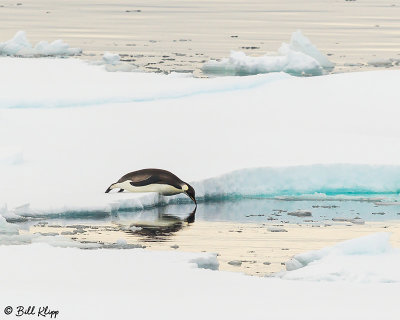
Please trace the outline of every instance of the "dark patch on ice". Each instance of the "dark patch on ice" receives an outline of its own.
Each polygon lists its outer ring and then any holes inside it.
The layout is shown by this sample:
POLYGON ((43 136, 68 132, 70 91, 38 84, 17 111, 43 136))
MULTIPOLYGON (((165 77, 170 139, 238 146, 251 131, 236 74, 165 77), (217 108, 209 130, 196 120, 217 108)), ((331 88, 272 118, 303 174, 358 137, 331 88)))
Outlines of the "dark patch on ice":
POLYGON ((141 244, 130 244, 126 243, 126 244, 113 243, 111 244, 103 244, 101 248, 108 249, 135 249, 139 248, 142 249, 146 248, 146 246, 141 244))
POLYGON ((290 212, 286 213, 291 216, 302 217, 307 217, 312 216, 312 213, 309 211, 301 210, 297 210, 299 211, 290 212))
POLYGON ((233 261, 229 261, 228 264, 235 266, 240 266, 242 265, 242 261, 238 260, 231 260, 233 261))
POLYGON ((272 228, 268 228, 266 229, 270 232, 288 232, 286 229, 282 228, 273 227, 272 228))
POLYGON ((337 208, 340 206, 334 205, 314 205, 311 207, 316 208, 325 208, 329 209, 333 208, 337 208))
POLYGON ((44 236, 55 236, 59 235, 59 233, 53 232, 36 232, 33 234, 38 234, 44 236))
POLYGON ((60 233, 62 234, 60 235, 74 235, 77 233, 73 231, 64 231, 60 233))
POLYGON ((246 217, 257 217, 266 216, 263 214, 249 214, 251 215, 246 215, 246 217))

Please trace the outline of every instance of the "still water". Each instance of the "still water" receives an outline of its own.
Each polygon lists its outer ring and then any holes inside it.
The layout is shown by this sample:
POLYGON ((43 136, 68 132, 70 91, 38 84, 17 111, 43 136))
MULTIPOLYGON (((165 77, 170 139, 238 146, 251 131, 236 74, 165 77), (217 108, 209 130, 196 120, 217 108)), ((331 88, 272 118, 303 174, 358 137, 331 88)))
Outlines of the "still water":
POLYGON ((253 275, 265 276, 284 269, 284 263, 295 254, 324 247, 345 240, 375 232, 388 231, 393 233, 392 241, 395 246, 400 246, 400 204, 385 203, 372 199, 361 201, 303 201, 264 199, 240 199, 242 200, 200 203, 195 211, 192 204, 169 205, 142 211, 129 211, 109 213, 72 213, 62 216, 44 217, 20 223, 21 233, 38 234, 49 236, 61 235, 82 243, 98 243, 104 248, 117 248, 122 249, 145 248, 145 250, 179 250, 196 252, 204 251, 217 253, 220 266, 220 270, 237 271, 253 275))

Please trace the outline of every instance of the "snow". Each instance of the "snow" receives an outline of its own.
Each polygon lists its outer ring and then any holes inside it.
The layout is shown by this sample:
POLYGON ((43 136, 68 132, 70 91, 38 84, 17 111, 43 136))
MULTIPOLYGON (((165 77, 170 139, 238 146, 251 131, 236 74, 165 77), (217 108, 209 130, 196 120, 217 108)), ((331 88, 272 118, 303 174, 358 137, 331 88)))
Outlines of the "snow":
POLYGON ((286 269, 289 271, 280 275, 283 279, 315 281, 344 281, 365 283, 376 282, 391 283, 396 282, 400 282, 400 276, 398 272, 400 265, 400 249, 396 249, 391 246, 389 241, 390 233, 376 233, 360 238, 345 241, 334 246, 315 251, 298 254, 286 263, 286 269))
POLYGON ((329 60, 327 56, 319 51, 311 42, 308 38, 304 36, 300 30, 298 30, 292 34, 290 43, 288 44, 284 43, 280 49, 281 53, 292 50, 296 51, 301 52, 313 58, 318 61, 318 62, 322 68, 327 69, 334 68, 335 64, 329 60))
POLYGON ((290 44, 283 43, 276 54, 268 54, 258 57, 247 56, 244 52, 232 51, 229 58, 222 59, 221 61, 211 60, 205 63, 202 68, 203 72, 211 74, 234 75, 251 75, 263 73, 280 72, 284 72, 298 76, 315 76, 323 74, 325 70, 332 70, 335 64, 328 60, 327 56, 322 53, 311 43, 309 39, 302 34, 300 29, 292 34, 290 44))
MULTIPOLYGON (((353 281, 331 282, 323 281, 319 282, 286 280, 277 278, 250 277, 238 273, 215 271, 202 268, 217 264, 215 254, 205 253, 186 253, 175 251, 161 252, 138 249, 130 250, 107 249, 93 250, 80 250, 76 248, 59 248, 51 247, 46 244, 33 244, 16 246, 0 246, 0 258, 2 263, 0 299, 4 302, 4 307, 8 305, 13 307, 34 305, 39 306, 48 305, 51 310, 59 310, 59 319, 123 319, 132 315, 149 319, 171 318, 186 320, 189 314, 192 319, 216 318, 225 319, 265 319, 266 315, 274 319, 291 319, 295 318, 320 319, 322 314, 325 319, 378 319, 384 315, 384 319, 397 319, 398 309, 397 293, 400 288, 399 284, 379 282, 379 278, 372 279, 366 272, 363 283, 353 281)), ((374 266, 382 265, 379 259, 387 253, 379 251, 363 251, 363 255, 370 256, 374 266)), ((356 247, 366 248, 369 241, 361 238, 357 245, 353 244, 353 252, 357 252, 356 247)), ((393 253, 391 262, 399 261, 400 256, 398 252, 393 253)), ((397 277, 397 271, 390 267, 390 276, 397 277)), ((18 319, 13 312, 7 319, 18 319)), ((367 270, 360 268, 360 275, 367 270)), ((326 267, 321 265, 320 271, 326 267)))
POLYGON ((82 50, 78 48, 72 48, 66 43, 61 40, 56 40, 50 43, 46 41, 40 41, 33 47, 31 43, 27 39, 25 31, 18 31, 13 38, 7 41, 0 43, 0 55, 13 56, 29 57, 36 56, 69 56, 81 54, 82 50))
MULTIPOLYGON (((395 148, 400 132, 397 121, 399 94, 397 84, 400 80, 400 71, 380 71, 301 78, 281 73, 241 77, 228 77, 209 79, 185 78, 155 74, 106 72, 102 66, 95 66, 73 59, 40 59, 0 58, 0 67, 8 76, 0 79, 3 90, 0 99, 0 180, 1 206, 4 216, 28 216, 42 214, 84 214, 90 212, 102 215, 124 208, 141 208, 158 204, 158 198, 153 194, 103 194, 106 188, 125 173, 147 167, 165 168, 195 186, 197 196, 206 200, 233 196, 294 197, 323 198, 329 196, 376 195, 393 200, 400 189, 400 148, 395 148)), ((180 196, 161 200, 181 199, 190 200, 180 196)))
MULTIPOLYGON (((263 75, 243 78, 229 77, 222 79, 198 79, 185 76, 150 74, 136 72, 132 73, 123 73, 119 72, 111 73, 104 72, 104 61, 102 60, 99 65, 95 64, 90 65, 78 59, 36 59, 0 58, 1 70, 9 76, 0 79, 0 83, 3 89, 0 101, 0 108, 29 108, 72 107, 91 106, 114 103, 131 102, 142 102, 166 99, 175 99, 198 95, 213 93, 230 92, 238 90, 244 90, 289 78, 286 74, 263 75)), ((115 66, 125 65, 122 63, 115 66)), ((105 64, 109 67, 113 65, 105 64)))
POLYGON ((120 58, 119 54, 114 54, 109 52, 105 52, 102 58, 105 63, 115 65, 120 63, 120 58))
MULTIPOLYGON (((119 239, 108 248, 100 249, 98 243, 80 243, 59 235, 27 234, 5 220, 46 214, 105 215, 122 208, 141 208, 159 203, 155 194, 104 194, 108 185, 129 171, 147 167, 167 168, 195 186, 197 194, 205 201, 212 197, 247 196, 325 197, 330 195, 348 197, 354 194, 396 197, 399 191, 400 149, 394 148, 400 135, 398 123, 399 71, 368 72, 309 78, 296 78, 282 73, 253 76, 206 79, 136 73, 108 73, 103 66, 89 65, 73 59, 22 59, 5 57, 0 59, 0 68, 6 76, 1 78, 0 115, 0 259, 2 263, 0 275, 2 308, 45 304, 60 312, 59 319, 123 319, 134 316, 149 319, 172 318, 266 319, 291 319, 295 318, 320 319, 398 319, 400 250, 391 247, 388 233, 381 233, 341 243, 329 248, 296 255, 287 264, 288 271, 272 277, 262 278, 218 271, 217 253, 158 252, 131 248, 125 239, 119 239)), ((274 227, 270 232, 285 232, 274 227)), ((7 319, 19 319, 13 313, 7 319)), ((311 55, 313 50, 305 46, 311 55)))
POLYGON ((106 71, 113 72, 128 72, 137 71, 138 67, 135 65, 120 61, 121 56, 120 58, 119 54, 114 54, 109 52, 105 52, 102 58, 102 62, 95 62, 92 64, 96 65, 100 65, 104 64, 106 71))

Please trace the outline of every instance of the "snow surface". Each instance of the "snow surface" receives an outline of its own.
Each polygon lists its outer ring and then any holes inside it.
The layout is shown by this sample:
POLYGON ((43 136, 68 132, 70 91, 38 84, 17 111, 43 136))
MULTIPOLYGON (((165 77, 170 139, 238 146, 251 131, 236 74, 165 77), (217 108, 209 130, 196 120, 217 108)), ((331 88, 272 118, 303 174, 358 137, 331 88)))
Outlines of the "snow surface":
POLYGON ((315 251, 298 254, 286 263, 286 269, 290 272, 286 272, 280 275, 283 279, 298 280, 329 281, 347 281, 364 283, 373 282, 400 282, 400 275, 398 271, 400 268, 400 249, 396 249, 391 246, 389 241, 390 233, 377 233, 360 238, 345 241, 334 246, 315 251))
POLYGON ((31 43, 27 39, 25 31, 18 31, 13 38, 7 41, 0 43, 0 55, 11 56, 29 57, 36 56, 69 56, 81 54, 82 50, 78 48, 72 48, 66 43, 61 40, 56 40, 50 43, 46 41, 40 41, 33 47, 31 43))
POLYGON ((73 59, 34 59, 0 58, 0 68, 9 76, 0 78, 0 85, 3 89, 0 99, 0 206, 3 216, 29 215, 74 212, 111 212, 120 208, 140 208, 156 204, 159 198, 152 194, 104 194, 105 189, 127 172, 148 167, 166 168, 194 185, 198 197, 209 198, 253 195, 264 196, 313 196, 364 194, 382 194, 389 197, 396 196, 400 188, 399 180, 400 148, 394 148, 400 136, 398 123, 399 71, 382 71, 299 78, 282 73, 242 77, 200 79, 141 73, 109 73, 101 66, 95 66, 73 59))
POLYGON ((120 63, 120 58, 119 54, 114 54, 109 52, 105 52, 102 58, 105 63, 115 65, 120 63))
POLYGON ((203 72, 211 74, 234 75, 251 75, 263 73, 280 72, 284 72, 298 76, 313 76, 322 75, 325 70, 332 70, 335 64, 328 60, 327 56, 322 53, 311 43, 309 39, 302 34, 300 29, 292 34, 290 44, 283 43, 276 54, 269 54, 259 57, 248 56, 244 52, 236 51, 232 51, 229 58, 225 58, 220 61, 212 60, 205 63, 202 68, 203 72))
MULTIPOLYGON (((56 248, 43 244, 0 246, 0 258, 2 263, 0 298, 4 306, 34 305, 38 306, 47 305, 52 309, 60 312, 57 318, 64 319, 125 319, 133 316, 148 319, 203 319, 207 318, 216 319, 291 319, 298 318, 305 319, 398 319, 398 283, 383 283, 370 278, 367 268, 357 265, 361 282, 348 281, 336 282, 319 282, 284 280, 277 278, 251 277, 236 273, 207 270, 203 268, 205 261, 214 266, 216 262, 215 254, 147 251, 141 249, 127 250, 106 249, 94 250, 80 250, 76 248, 56 248)), ((387 254, 385 250, 365 250, 371 242, 368 238, 353 241, 351 252, 357 252, 357 247, 382 271, 387 260, 380 260, 387 254)), ((394 250, 390 262, 398 264, 400 253, 394 250)), ((312 266, 321 275, 328 266, 324 264, 312 266)), ((389 267, 388 275, 398 279, 397 269, 389 267)), ((388 237, 383 235, 372 235, 382 240, 382 246, 388 237)), ((340 252, 331 252, 332 257, 340 256, 340 252)), ((19 319, 13 314, 6 319, 19 319)), ((348 243, 337 245, 347 247, 348 243)), ((311 264, 302 269, 311 268, 311 264)))

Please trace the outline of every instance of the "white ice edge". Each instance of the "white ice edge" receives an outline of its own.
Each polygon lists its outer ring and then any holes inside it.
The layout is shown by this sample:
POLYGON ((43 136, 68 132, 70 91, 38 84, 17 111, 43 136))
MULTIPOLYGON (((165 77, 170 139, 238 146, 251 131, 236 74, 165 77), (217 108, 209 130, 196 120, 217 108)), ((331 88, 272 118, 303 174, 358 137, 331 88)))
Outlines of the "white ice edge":
POLYGON ((66 43, 60 39, 54 41, 50 43, 46 41, 40 41, 34 47, 28 40, 25 31, 18 31, 13 38, 4 42, 0 42, 0 56, 4 55, 5 56, 34 57, 43 56, 71 56, 80 54, 83 51, 79 48, 72 48, 66 43))
POLYGON ((276 275, 282 279, 293 280, 324 281, 340 281, 366 283, 374 282, 389 283, 400 282, 400 276, 398 272, 400 265, 400 249, 392 247, 390 243, 390 233, 382 232, 362 237, 341 242, 333 246, 324 248, 320 250, 312 251, 295 255, 292 259, 286 262, 286 267, 287 271, 276 275))
MULTIPOLYGON (((0 246, 0 257, 2 263, 0 299, 11 307, 35 305, 40 306, 47 305, 52 310, 59 310, 59 318, 74 319, 125 319, 127 314, 156 320, 170 314, 175 319, 187 319, 189 313, 192 319, 203 319, 211 316, 219 318, 240 319, 248 317, 255 319, 265 319, 266 309, 269 317, 276 319, 290 319, 305 315, 310 319, 352 319, 356 317, 369 320, 379 318, 384 310, 386 320, 397 319, 398 302, 397 295, 399 283, 387 283, 388 278, 398 280, 399 251, 394 251, 391 256, 384 252, 375 252, 352 256, 351 265, 347 263, 344 269, 338 264, 347 256, 331 255, 332 261, 338 260, 334 267, 321 263, 313 266, 313 271, 320 276, 319 281, 309 281, 306 273, 297 280, 284 280, 277 278, 250 277, 238 273, 198 269, 193 261, 206 260, 214 261, 216 256, 204 253, 161 252, 138 249, 130 250, 105 249, 97 250, 80 250, 76 248, 54 248, 41 242, 29 245, 11 246, 0 246), (333 272, 336 267, 336 273, 345 276, 341 281, 326 281, 325 275, 333 272), (357 274, 357 282, 347 276, 351 266, 357 274), (369 267, 364 268, 364 258, 368 258, 369 267)), ((355 239, 359 246, 365 246, 369 239, 355 239)), ((383 235, 374 235, 371 237, 388 239, 383 235)), ((298 270, 311 269, 311 265, 298 270)), ((17 319, 14 314, 7 317, 17 319)))
POLYGON ((308 38, 303 35, 299 29, 292 34, 290 44, 283 43, 276 54, 268 54, 256 57, 247 55, 243 52, 237 51, 231 51, 229 58, 225 58, 219 61, 211 60, 205 63, 202 68, 203 72, 211 74, 224 75, 250 75, 275 72, 284 72, 298 76, 305 76, 303 75, 313 76, 322 75, 325 70, 332 70, 335 64, 330 61, 325 54, 321 53, 311 42, 308 38))

